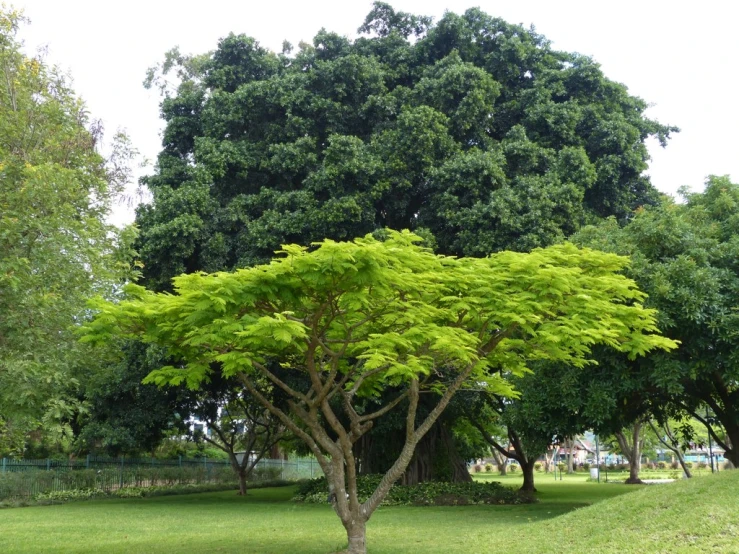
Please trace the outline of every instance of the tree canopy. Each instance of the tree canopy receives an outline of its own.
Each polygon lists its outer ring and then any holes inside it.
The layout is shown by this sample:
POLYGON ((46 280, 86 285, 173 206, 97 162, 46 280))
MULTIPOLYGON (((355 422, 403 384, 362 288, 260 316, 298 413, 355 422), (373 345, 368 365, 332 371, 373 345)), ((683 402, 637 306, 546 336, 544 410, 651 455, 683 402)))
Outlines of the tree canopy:
POLYGON ((504 249, 523 251, 556 243, 596 217, 614 216, 624 221, 637 206, 655 203, 658 196, 643 173, 647 166, 646 138, 657 137, 663 144, 674 129, 645 118, 646 102, 628 94, 626 87, 604 77, 597 63, 587 57, 553 50, 544 36, 473 9, 461 15, 448 13, 434 25, 429 18, 409 15, 378 1, 359 30, 364 35, 354 41, 324 30, 294 52, 288 43, 281 54, 273 53, 248 36, 232 34, 220 41, 215 52, 190 58, 172 50, 160 68, 150 74, 149 85, 161 84, 166 93, 160 108, 166 127, 156 172, 144 180, 153 195, 153 203, 139 208, 140 248, 147 285, 158 290, 169 288, 173 277, 184 272, 233 269, 267 261, 282 243, 305 244, 325 238, 348 240, 385 227, 414 229, 444 254, 481 256, 504 249), (167 78, 176 72, 178 85, 167 87, 167 78))
POLYGON ((613 220, 584 230, 575 239, 582 244, 631 256, 634 260, 629 273, 649 295, 647 304, 659 310, 660 327, 668 336, 681 342, 680 348, 670 353, 651 356, 631 368, 631 382, 637 381, 642 393, 647 393, 664 421, 676 411, 684 410, 713 427, 712 435, 735 465, 739 464, 739 387, 739 356, 737 352, 739 288, 739 187, 726 177, 709 177, 703 193, 685 193, 685 204, 669 203, 639 212, 632 222, 622 229, 613 220), (709 407, 712 414, 707 421, 705 407, 709 407))
POLYGON ((591 346, 604 344, 634 358, 656 348, 671 349, 675 343, 656 334, 655 313, 640 306, 643 295, 630 280, 618 274, 626 262, 626 258, 567 245, 538 249, 529 254, 504 252, 482 259, 438 256, 416 244, 421 238, 408 232, 388 231, 384 242, 368 236, 351 242, 323 241, 310 249, 296 245, 284 246, 280 256, 269 264, 227 273, 181 275, 175 279, 175 294, 155 293, 138 286, 128 287, 133 298, 119 303, 96 302, 97 316, 85 327, 88 341, 105 341, 117 336, 137 336, 167 348, 178 363, 151 373, 149 381, 201 387, 215 368, 234 378, 312 450, 329 481, 333 505, 348 533, 350 552, 365 552, 365 524, 391 486, 403 474, 418 443, 460 388, 469 382, 498 394, 514 394, 505 376, 524 373, 530 360, 548 360, 580 366, 588 363, 591 346), (406 440, 398 457, 370 498, 361 503, 357 495, 354 445, 378 419, 397 407, 405 409, 406 440), (260 381, 290 397, 288 411, 271 402, 260 381), (420 392, 436 393, 436 405, 422 418, 417 413, 420 392), (295 389, 284 376, 294 373, 306 376, 295 389), (391 387, 399 390, 395 399, 382 401, 382 392, 391 387))
POLYGON ((0 193, 0 369, 0 429, 0 433, 19 437, 20 444, 4 446, 16 452, 21 451, 26 432, 37 428, 41 420, 51 424, 69 416, 73 412, 74 369, 85 361, 85 351, 71 331, 85 313, 86 299, 95 294, 108 294, 128 269, 127 249, 133 238, 131 230, 121 232, 104 222, 112 201, 126 177, 111 167, 96 151, 101 129, 91 121, 82 102, 73 92, 66 77, 53 67, 49 67, 41 56, 29 57, 22 53, 16 34, 24 20, 20 13, 0 7, 0 193))

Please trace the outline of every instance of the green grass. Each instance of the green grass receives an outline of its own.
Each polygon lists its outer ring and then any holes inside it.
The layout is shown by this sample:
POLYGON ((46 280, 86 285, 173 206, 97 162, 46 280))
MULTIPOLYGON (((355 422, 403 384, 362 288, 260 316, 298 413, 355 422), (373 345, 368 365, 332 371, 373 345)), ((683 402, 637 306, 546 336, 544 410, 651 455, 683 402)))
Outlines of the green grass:
MULTIPOLYGON (((537 484, 541 499, 540 504, 513 506, 413 507, 382 507, 368 524, 368 545, 371 553, 494 553, 498 552, 537 553, 560 551, 589 552, 607 548, 610 552, 647 554, 652 553, 739 552, 739 519, 735 516, 739 470, 689 481, 647 487, 586 483, 584 475, 569 477, 562 481, 540 478, 537 484)), ((295 487, 253 490, 245 500, 230 492, 138 499, 87 501, 63 505, 1 510, 0 515, 0 553, 26 552, 185 553, 216 552, 283 553, 327 553, 344 547, 345 535, 336 515, 325 505, 303 505, 289 502, 295 487)), ((512 485, 519 476, 510 476, 503 481, 512 485)))

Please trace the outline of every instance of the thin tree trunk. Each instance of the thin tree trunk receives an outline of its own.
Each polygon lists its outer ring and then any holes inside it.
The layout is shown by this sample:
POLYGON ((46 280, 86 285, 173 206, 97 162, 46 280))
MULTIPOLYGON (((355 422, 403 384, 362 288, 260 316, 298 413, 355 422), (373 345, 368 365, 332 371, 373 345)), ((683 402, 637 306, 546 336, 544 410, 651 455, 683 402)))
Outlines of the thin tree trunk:
POLYGON ((494 447, 492 450, 492 455, 496 463, 496 465, 500 475, 503 476, 507 475, 507 466, 505 457, 500 454, 494 447))
POLYGON ((239 493, 237 493, 241 496, 245 496, 247 493, 247 486, 246 475, 245 471, 240 471, 238 472, 239 484, 239 493))
POLYGON ((669 427, 669 423, 664 423, 661 429, 665 434, 669 440, 669 442, 662 436, 651 420, 650 419, 649 424, 655 435, 661 444, 667 448, 672 452, 672 461, 677 457, 678 461, 684 472, 686 478, 692 478, 692 472, 686 465, 682 451, 679 448, 672 432, 669 427))
POLYGON ((551 471, 554 457, 555 450, 556 449, 552 448, 545 453, 545 473, 549 473, 551 471))
POLYGON ((570 437, 567 441, 568 447, 567 470, 567 474, 574 474, 574 455, 573 451, 574 447, 574 438, 570 437))
POLYGON ((681 452, 677 454, 678 461, 683 470, 686 477, 687 479, 692 478, 692 473, 690 469, 686 464, 683 456, 681 452))

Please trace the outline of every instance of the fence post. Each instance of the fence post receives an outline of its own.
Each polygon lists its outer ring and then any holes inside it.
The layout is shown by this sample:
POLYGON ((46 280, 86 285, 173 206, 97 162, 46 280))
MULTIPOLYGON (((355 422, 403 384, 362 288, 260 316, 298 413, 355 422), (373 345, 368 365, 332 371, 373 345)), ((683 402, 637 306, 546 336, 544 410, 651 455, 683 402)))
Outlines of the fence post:
POLYGON ((3 473, 7 471, 6 467, 7 463, 7 458, 3 457, 2 460, 2 471, 3 473))
POLYGON ((178 457, 178 464, 181 469, 182 466, 182 457, 180 454, 178 457))
POLYGON ((88 452, 88 455, 86 457, 86 461, 85 468, 88 469, 90 468, 90 455, 88 452))
POLYGON ((46 467, 47 471, 49 471, 51 467, 51 461, 48 457, 46 460, 46 467))
POLYGON ((119 481, 119 488, 123 488, 123 481, 124 461, 124 456, 121 456, 121 462, 119 476, 120 474, 119 481))

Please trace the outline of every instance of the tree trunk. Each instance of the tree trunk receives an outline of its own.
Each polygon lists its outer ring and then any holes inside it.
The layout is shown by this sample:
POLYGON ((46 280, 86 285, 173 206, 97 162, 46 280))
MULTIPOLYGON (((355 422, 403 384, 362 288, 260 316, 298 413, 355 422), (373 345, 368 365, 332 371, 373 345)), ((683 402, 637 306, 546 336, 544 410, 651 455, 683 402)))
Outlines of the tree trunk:
POLYGON ((664 423, 661 429, 665 436, 661 435, 659 430, 655 426, 651 419, 648 423, 660 443, 671 451, 671 461, 674 463, 676 457, 685 474, 686 478, 692 478, 692 474, 685 462, 683 454, 679 447, 676 439, 668 423, 664 423))
POLYGON ((239 484, 239 493, 237 493, 241 496, 245 496, 247 494, 246 473, 245 471, 240 471, 238 472, 239 484))
POLYGON ((366 543, 366 523, 360 519, 352 520, 345 524, 348 540, 347 554, 367 554, 366 543))
POLYGON ((734 468, 739 468, 739 426, 733 426, 733 429, 729 430, 726 426, 727 434, 725 444, 728 448, 725 449, 724 457, 731 462, 734 468))
POLYGON ((458 453, 451 433, 443 422, 437 421, 418 444, 413 457, 402 478, 402 484, 411 485, 434 480, 453 482, 471 482, 472 480, 465 462, 458 453))
POLYGON ((496 463, 496 465, 500 475, 503 476, 507 475, 507 466, 505 457, 500 454, 494 447, 492 450, 492 455, 496 463))
POLYGON ((573 451, 574 447, 574 438, 570 437, 567 441, 568 448, 567 467, 567 474, 574 474, 574 455, 573 451))
POLYGON ((631 443, 626 437, 622 430, 615 434, 620 447, 623 454, 627 459, 629 463, 629 478, 624 482, 627 484, 643 484, 639 476, 641 456, 640 443, 640 438, 641 422, 637 422, 633 425, 632 432, 631 443))
POLYGON ((545 473, 549 473, 551 471, 554 457, 555 453, 555 449, 551 447, 545 454, 545 473))
POLYGON ((684 459, 682 453, 678 452, 677 451, 677 455, 678 461, 683 470, 686 477, 687 478, 692 478, 692 474, 691 470, 687 466, 684 459))
POLYGON ((534 485, 534 461, 521 461, 520 463, 521 469, 523 473, 523 484, 520 490, 527 492, 536 492, 537 490, 534 485))
POLYGON ((634 460, 629 460, 629 477, 626 481, 626 484, 644 484, 639 477, 640 467, 640 462, 639 458, 634 460))

